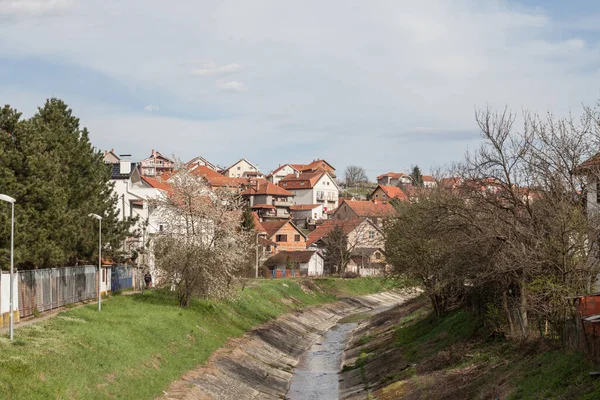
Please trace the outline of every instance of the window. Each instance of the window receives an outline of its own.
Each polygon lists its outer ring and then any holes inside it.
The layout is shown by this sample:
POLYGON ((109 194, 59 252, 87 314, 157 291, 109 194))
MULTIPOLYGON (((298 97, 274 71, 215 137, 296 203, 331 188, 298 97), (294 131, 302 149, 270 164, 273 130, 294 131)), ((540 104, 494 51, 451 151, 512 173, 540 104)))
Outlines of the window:
POLYGON ((373 231, 369 231, 369 239, 374 239, 375 237, 375 232, 373 231))
POLYGON ((299 234, 296 234, 294 237, 294 241, 296 242, 300 242, 301 238, 299 234))
POLYGON ((242 169, 241 168, 239 165, 237 168, 238 171, 242 169))
POLYGON ((279 234, 281 235, 276 235, 276 242, 287 242, 287 235, 285 235, 279 234))
POLYGON ((271 245, 267 245, 266 247, 266 251, 269 252, 271 252, 271 245))
POLYGON ((317 219, 317 213, 314 213, 314 219, 317 219))
POLYGON ((159 232, 163 232, 165 230, 165 226, 162 224, 160 224, 159 227, 159 232))
POLYGON ((381 254, 378 252, 376 252, 375 255, 375 259, 380 260, 381 258, 381 254))
POLYGON ((300 185, 305 185, 305 182, 300 182, 300 185))

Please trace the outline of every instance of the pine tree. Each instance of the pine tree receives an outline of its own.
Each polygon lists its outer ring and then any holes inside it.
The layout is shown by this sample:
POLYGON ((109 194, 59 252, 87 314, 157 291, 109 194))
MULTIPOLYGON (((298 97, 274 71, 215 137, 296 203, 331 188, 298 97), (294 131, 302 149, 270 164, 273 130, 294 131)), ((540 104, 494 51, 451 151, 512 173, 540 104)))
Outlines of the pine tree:
POLYGON ((414 166, 410 175, 412 180, 413 185, 417 187, 422 187, 423 185, 423 177, 419 167, 418 166, 414 166))
MULTIPOLYGON (((65 103, 57 99, 50 99, 31 119, 14 122, 16 114, 5 107, 0 115, 0 127, 3 131, 2 140, 7 141, 6 130, 12 130, 7 148, 9 155, 6 162, 0 162, 0 188, 18 200, 15 209, 17 225, 15 241, 15 260, 18 268, 45 268, 91 261, 97 253, 97 224, 87 216, 90 212, 103 216, 103 243, 107 246, 103 251, 108 255, 117 248, 127 233, 131 221, 118 222, 116 210, 116 197, 112 193, 110 185, 110 171, 103 161, 101 152, 95 150, 90 143, 87 128, 80 129, 79 121, 65 103)), ((0 241, 1 248, 7 247, 0 241)))
POLYGON ((243 210, 242 215, 242 220, 241 224, 243 231, 247 232, 251 232, 255 230, 255 222, 254 217, 251 210, 249 206, 245 206, 243 210))

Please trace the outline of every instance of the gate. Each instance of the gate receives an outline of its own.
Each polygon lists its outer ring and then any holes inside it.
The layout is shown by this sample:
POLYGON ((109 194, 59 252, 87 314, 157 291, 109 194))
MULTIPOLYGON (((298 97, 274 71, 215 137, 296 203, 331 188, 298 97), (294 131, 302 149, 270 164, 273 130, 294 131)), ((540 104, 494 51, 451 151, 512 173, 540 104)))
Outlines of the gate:
POLYGON ((111 273, 111 290, 115 291, 133 288, 133 268, 128 266, 113 266, 111 273))

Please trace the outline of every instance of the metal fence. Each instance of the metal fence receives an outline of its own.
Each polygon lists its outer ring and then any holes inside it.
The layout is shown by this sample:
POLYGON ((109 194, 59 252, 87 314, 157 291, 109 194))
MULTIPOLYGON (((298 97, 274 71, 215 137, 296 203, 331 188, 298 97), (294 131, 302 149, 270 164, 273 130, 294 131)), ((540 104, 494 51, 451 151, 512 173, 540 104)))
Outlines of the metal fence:
POLYGON ((115 291, 133 288, 134 286, 134 268, 127 266, 113 266, 111 269, 111 290, 115 291))
POLYGON ((43 312, 69 304, 97 298, 96 266, 79 266, 36 270, 19 271, 18 289, 19 293, 19 310, 21 318, 34 314, 34 309, 38 312, 43 312))

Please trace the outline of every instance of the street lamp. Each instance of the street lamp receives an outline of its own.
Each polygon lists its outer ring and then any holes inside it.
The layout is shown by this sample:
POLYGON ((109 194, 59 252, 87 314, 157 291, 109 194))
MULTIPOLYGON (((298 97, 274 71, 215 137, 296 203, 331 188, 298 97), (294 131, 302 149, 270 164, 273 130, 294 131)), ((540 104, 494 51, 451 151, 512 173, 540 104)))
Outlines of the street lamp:
POLYGON ((87 216, 97 219, 99 222, 99 246, 98 250, 99 254, 98 273, 98 311, 101 311, 101 254, 102 240, 101 233, 102 221, 102 217, 96 214, 92 213, 91 213, 87 216))
POLYGON ((10 340, 13 340, 14 321, 13 320, 13 308, 14 286, 14 278, 13 274, 14 268, 14 205, 16 201, 15 199, 11 197, 4 194, 0 194, 0 200, 11 203, 11 242, 10 265, 10 284, 9 317, 9 336, 10 340))

